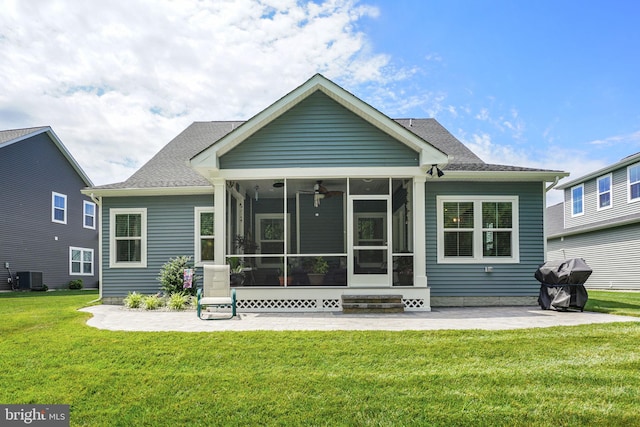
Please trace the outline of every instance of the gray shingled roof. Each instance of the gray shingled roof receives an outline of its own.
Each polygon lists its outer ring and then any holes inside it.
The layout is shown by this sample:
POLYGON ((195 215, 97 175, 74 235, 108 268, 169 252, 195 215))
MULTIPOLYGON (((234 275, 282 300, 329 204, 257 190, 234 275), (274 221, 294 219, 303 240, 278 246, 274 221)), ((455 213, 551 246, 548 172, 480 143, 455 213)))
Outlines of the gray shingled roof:
POLYGON ((195 186, 211 186, 210 182, 187 165, 188 161, 194 156, 212 145, 221 138, 242 124, 242 121, 219 121, 217 122, 194 122, 171 141, 159 152, 128 179, 123 182, 95 187, 101 189, 150 188, 195 186))
POLYGON ((44 127, 36 127, 20 129, 16 129, 0 131, 0 144, 2 144, 25 136, 30 134, 47 128, 46 126, 44 127))
MULTIPOLYGON (((244 121, 223 121, 221 122, 194 122, 170 142, 126 181, 97 187, 97 189, 154 188, 197 186, 211 186, 208 181, 188 166, 188 161, 197 154, 209 147, 224 136, 244 123, 244 121)), ((501 165, 486 164, 476 155, 434 119, 396 119, 398 123, 414 133, 441 151, 453 157, 452 161, 443 169, 459 171, 544 171, 544 170, 501 165)))
POLYGON ((560 233, 564 230, 564 203, 560 203, 547 207, 545 213, 545 231, 547 236, 554 235, 560 233))
POLYGON ((436 120, 431 117, 426 119, 393 119, 398 123, 419 136, 433 146, 448 155, 453 157, 452 163, 484 163, 483 161, 456 138, 436 120))

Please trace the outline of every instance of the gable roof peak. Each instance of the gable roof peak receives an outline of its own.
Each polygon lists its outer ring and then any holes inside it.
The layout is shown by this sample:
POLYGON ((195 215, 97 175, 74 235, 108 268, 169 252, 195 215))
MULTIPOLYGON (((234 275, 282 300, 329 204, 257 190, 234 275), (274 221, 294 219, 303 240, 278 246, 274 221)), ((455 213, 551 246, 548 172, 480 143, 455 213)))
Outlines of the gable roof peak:
POLYGON ((58 137, 50 126, 42 126, 38 127, 35 127, 0 131, 0 148, 2 148, 28 139, 43 133, 46 133, 50 139, 60 151, 87 186, 93 186, 93 183, 62 142, 58 137))
POLYGON ((388 117, 373 107, 322 75, 317 73, 305 82, 254 116, 241 126, 234 130, 214 144, 190 159, 191 166, 203 174, 207 171, 219 169, 218 159, 271 122, 285 113, 316 92, 320 91, 340 105, 420 154, 420 165, 425 168, 435 164, 449 164, 449 157, 445 152, 429 143, 397 122, 388 117))

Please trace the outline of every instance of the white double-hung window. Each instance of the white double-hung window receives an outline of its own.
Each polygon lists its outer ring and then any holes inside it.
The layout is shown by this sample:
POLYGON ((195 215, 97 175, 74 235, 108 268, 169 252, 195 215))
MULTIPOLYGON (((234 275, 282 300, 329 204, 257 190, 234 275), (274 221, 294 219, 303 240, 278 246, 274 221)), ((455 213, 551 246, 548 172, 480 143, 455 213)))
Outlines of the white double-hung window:
POLYGON ((597 179, 597 189, 598 193, 597 210, 609 209, 612 205, 611 191, 612 175, 608 174, 597 179))
POLYGON ((92 249, 74 247, 70 247, 70 254, 69 258, 70 268, 70 275, 77 275, 94 276, 94 250, 92 249))
POLYGON ((90 229, 96 229, 96 204, 85 200, 83 203, 83 227, 90 229))
POLYGON ((640 201, 640 163, 632 165, 627 168, 628 180, 628 201, 631 202, 640 201))
POLYGON ((63 194, 52 192, 52 222, 64 224, 68 223, 67 222, 67 196, 63 194))
POLYGON ((571 197, 572 217, 579 216, 584 214, 584 183, 579 185, 571 188, 571 197))
POLYGON ((110 266, 114 268, 142 268, 146 267, 147 261, 147 212, 146 208, 110 208, 110 232, 110 266))
POLYGON ((214 207, 195 207, 195 253, 195 260, 197 263, 204 262, 214 262, 214 244, 215 240, 214 215, 214 207))
POLYGON ((449 196, 437 196, 438 263, 518 263, 519 258, 518 196, 491 196, 479 197, 449 196))

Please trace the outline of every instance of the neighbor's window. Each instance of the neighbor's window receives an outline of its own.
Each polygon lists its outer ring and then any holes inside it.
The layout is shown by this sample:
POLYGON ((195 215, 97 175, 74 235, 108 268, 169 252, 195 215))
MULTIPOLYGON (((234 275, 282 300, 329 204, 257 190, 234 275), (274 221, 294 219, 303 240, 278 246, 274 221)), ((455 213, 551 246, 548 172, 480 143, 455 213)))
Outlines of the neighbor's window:
POLYGON ((132 209, 116 209, 112 208, 110 211, 110 265, 113 267, 146 267, 146 219, 147 213, 146 208, 132 209))
POLYGON ((584 213, 583 199, 584 197, 584 185, 582 184, 571 189, 572 213, 573 217, 581 215, 584 213))
POLYGON ((604 176, 597 179, 598 201, 598 210, 606 209, 611 207, 612 200, 611 199, 611 189, 612 175, 610 174, 605 176, 604 176))
POLYGON ((67 196, 63 194, 52 192, 52 222, 67 224, 67 196))
POLYGON ((84 248, 70 247, 70 275, 87 275, 92 276, 94 273, 94 250, 84 248))
POLYGON ((95 218, 96 220, 96 207, 95 203, 84 200, 83 203, 83 228, 94 229, 96 228, 95 218))
POLYGON ((195 207, 195 246, 196 262, 214 262, 214 239, 215 235, 214 230, 214 211, 213 207, 195 207))
POLYGON ((481 262, 504 263, 519 261, 518 242, 518 198, 513 196, 475 197, 442 196, 438 198, 438 262, 442 263, 481 262))
POLYGON ((629 166, 627 170, 628 172, 628 201, 636 201, 640 200, 640 164, 634 164, 636 165, 629 166))

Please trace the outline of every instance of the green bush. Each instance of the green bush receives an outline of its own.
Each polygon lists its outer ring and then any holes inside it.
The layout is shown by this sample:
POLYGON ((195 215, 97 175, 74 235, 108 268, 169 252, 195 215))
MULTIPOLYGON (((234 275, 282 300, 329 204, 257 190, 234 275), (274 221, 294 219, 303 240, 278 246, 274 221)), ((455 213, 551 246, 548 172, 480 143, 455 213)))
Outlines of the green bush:
POLYGON ((144 297, 142 294, 137 294, 139 293, 133 292, 134 293, 129 292, 128 296, 124 298, 123 302, 124 302, 125 307, 130 308, 140 308, 142 305, 144 297))
POLYGON ((157 295, 150 295, 143 298, 143 305, 146 310, 154 310, 163 306, 163 302, 161 298, 157 295))
POLYGON ((76 279, 70 281, 68 287, 73 290, 78 290, 83 288, 83 283, 82 279, 76 279))
POLYGON ((185 293, 191 295, 196 295, 196 290, 197 278, 194 274, 191 288, 184 288, 184 269, 193 267, 190 256, 178 256, 180 257, 173 258, 163 265, 157 278, 161 285, 161 288, 165 293, 170 295, 174 293, 185 293))
POLYGON ((172 310, 183 310, 190 304, 191 297, 184 293, 181 292, 177 293, 173 293, 169 296, 168 303, 168 307, 172 310))

